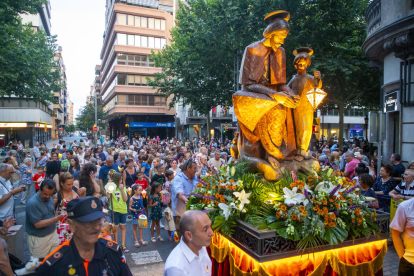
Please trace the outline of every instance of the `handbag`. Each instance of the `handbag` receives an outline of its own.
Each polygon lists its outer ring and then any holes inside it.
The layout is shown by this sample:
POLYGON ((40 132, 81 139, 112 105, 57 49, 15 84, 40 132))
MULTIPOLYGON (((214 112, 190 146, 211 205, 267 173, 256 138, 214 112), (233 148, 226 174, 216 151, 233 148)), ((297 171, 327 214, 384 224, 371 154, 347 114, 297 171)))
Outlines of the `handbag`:
POLYGON ((25 266, 25 264, 17 257, 10 253, 9 254, 9 260, 11 267, 13 271, 24 268, 25 266))

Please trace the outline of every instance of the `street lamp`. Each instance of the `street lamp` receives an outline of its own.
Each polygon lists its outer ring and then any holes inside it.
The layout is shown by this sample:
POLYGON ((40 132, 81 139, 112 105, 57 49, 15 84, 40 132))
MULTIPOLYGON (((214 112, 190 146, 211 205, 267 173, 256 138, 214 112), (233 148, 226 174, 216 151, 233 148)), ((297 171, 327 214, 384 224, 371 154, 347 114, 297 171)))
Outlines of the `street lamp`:
POLYGON ((307 98, 314 110, 314 112, 325 97, 326 97, 327 93, 320 89, 315 86, 315 88, 307 92, 306 95, 307 98))

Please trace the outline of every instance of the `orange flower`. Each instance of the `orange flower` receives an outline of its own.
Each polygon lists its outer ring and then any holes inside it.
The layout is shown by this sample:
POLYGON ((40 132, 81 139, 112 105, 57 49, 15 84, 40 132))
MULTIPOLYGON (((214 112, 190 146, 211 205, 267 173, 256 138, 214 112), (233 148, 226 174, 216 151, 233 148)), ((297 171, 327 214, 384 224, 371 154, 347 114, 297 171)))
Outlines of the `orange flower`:
POLYGON ((303 211, 302 214, 305 218, 307 215, 307 211, 303 211))
POLYGON ((330 213, 330 219, 333 220, 337 217, 336 216, 333 212, 331 215, 330 213))
POLYGON ((330 202, 334 202, 334 199, 330 198, 329 201, 330 202))
POLYGON ((335 204, 336 209, 339 209, 340 207, 340 205, 339 204, 335 204))
POLYGON ((328 211, 327 207, 323 207, 323 209, 322 209, 325 214, 329 213, 328 212, 328 211))
POLYGON ((286 211, 287 209, 288 208, 284 205, 283 205, 280 207, 282 211, 286 211))
POLYGON ((296 187, 298 185, 295 183, 291 183, 290 186, 292 188, 296 187))
POLYGON ((232 179, 230 179, 229 182, 232 183, 235 181, 232 179))
POLYGON ((352 223, 356 222, 355 221, 355 218, 352 218, 352 223))
POLYGON ((348 199, 350 203, 351 202, 354 201, 352 199, 348 199))
POLYGON ((303 190, 304 185, 299 185, 299 189, 303 190))
POLYGON ((215 197, 218 198, 220 197, 219 193, 217 192, 216 191, 215 197))
POLYGON ((280 212, 277 212, 276 215, 279 219, 281 216, 280 212))
POLYGON ((292 218, 293 220, 297 220, 298 217, 297 214, 292 214, 292 218))
POLYGON ((324 225, 327 226, 328 226, 328 222, 324 222, 324 225))
POLYGON ((299 208, 302 213, 305 209, 305 207, 304 206, 300 206, 299 208))
POLYGON ((355 210, 355 215, 359 216, 361 213, 360 209, 359 208, 355 210))
POLYGON ((284 214, 283 219, 287 219, 287 216, 285 215, 284 214))
POLYGON ((322 201, 323 205, 327 205, 327 200, 324 200, 322 201))

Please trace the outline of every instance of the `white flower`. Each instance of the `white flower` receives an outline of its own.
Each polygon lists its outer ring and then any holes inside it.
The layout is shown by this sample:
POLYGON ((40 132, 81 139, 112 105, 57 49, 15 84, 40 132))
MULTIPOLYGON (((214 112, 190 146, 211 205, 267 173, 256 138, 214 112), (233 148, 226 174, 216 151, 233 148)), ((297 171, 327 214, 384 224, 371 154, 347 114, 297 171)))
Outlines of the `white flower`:
POLYGON ((244 205, 249 203, 251 202, 247 199, 249 198, 251 193, 245 193, 245 190, 240 191, 242 192, 233 192, 233 193, 240 201, 239 210, 241 211, 244 207, 244 205))
POLYGON ((227 220, 231 213, 231 209, 234 208, 232 209, 236 208, 235 204, 234 203, 230 203, 229 205, 222 203, 220 203, 219 202, 218 207, 223 210, 223 215, 224 215, 226 220, 227 220))
POLYGON ((307 184, 305 184, 304 189, 306 189, 308 193, 313 193, 313 191, 312 191, 310 186, 307 184))
POLYGON ((372 202, 376 200, 375 198, 371 197, 364 197, 364 200, 370 202, 372 202))
MULTIPOLYGON (((285 201, 284 200, 285 204, 296 204, 305 203, 305 197, 303 194, 299 193, 297 193, 297 187, 295 187, 291 190, 286 187, 284 188, 283 189, 285 201)), ((306 205, 308 203, 307 199, 306 201, 306 205)))

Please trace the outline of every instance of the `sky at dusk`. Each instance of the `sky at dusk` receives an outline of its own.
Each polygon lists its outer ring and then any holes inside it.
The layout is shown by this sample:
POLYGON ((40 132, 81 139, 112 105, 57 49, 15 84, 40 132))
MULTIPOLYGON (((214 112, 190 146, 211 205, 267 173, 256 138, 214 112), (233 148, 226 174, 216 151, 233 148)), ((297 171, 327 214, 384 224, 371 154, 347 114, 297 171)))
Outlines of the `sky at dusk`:
POLYGON ((100 53, 102 45, 105 20, 105 0, 73 0, 69 1, 55 0, 51 0, 51 26, 52 34, 57 35, 58 45, 62 47, 63 60, 66 67, 67 81, 67 86, 71 101, 74 103, 74 118, 76 118, 81 107, 85 106, 87 94, 89 96, 90 89, 95 77, 95 65, 100 64, 100 53))

